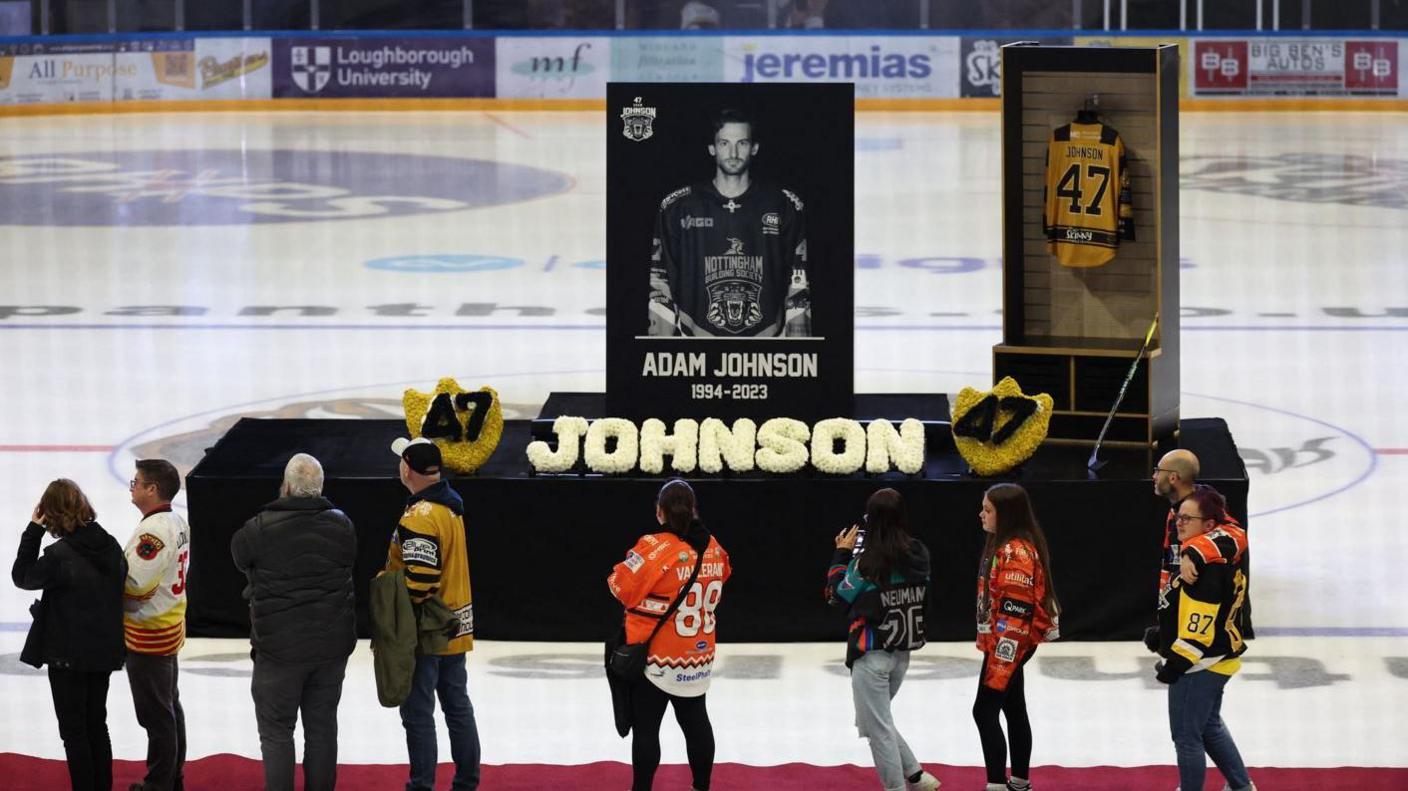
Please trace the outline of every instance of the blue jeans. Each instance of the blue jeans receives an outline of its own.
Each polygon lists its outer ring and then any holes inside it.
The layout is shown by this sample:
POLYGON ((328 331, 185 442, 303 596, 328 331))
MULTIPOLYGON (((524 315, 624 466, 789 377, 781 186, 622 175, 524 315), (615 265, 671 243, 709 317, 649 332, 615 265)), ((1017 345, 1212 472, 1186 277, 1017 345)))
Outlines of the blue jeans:
POLYGON ((466 663, 464 653, 445 656, 417 656, 410 693, 400 708, 401 719, 406 732, 410 770, 406 791, 430 791, 434 788, 437 765, 437 740, 434 715, 437 693, 450 737, 451 754, 456 768, 451 788, 457 791, 472 791, 478 787, 480 775, 480 746, 472 705, 468 697, 466 663))
POLYGON ((1244 789, 1250 786, 1248 772, 1230 733, 1219 716, 1224 688, 1230 677, 1210 670, 1186 673, 1169 687, 1168 707, 1171 732, 1176 748, 1181 791, 1202 791, 1206 773, 1206 756, 1210 756, 1232 789, 1244 789))
POLYGON ((905 791, 906 779, 923 769, 895 725, 891 704, 903 681, 910 661, 910 651, 871 650, 856 659, 851 670, 851 682, 857 729, 861 737, 868 740, 874 763, 885 791, 905 791))

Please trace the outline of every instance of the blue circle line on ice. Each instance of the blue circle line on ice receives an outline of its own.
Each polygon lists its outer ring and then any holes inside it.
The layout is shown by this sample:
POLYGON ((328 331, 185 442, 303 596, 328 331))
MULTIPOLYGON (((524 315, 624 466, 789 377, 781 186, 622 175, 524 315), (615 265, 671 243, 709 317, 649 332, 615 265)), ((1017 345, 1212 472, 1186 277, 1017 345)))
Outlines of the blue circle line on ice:
POLYGON ((240 225, 386 218, 457 211, 516 203, 568 191, 575 182, 567 174, 535 167, 462 157, 307 149, 172 149, 161 150, 91 151, 0 157, 0 202, 7 206, 5 224, 22 226, 95 227, 240 225))
POLYGON ((432 255, 411 255, 374 259, 366 263, 367 268, 397 272, 426 273, 457 273, 490 271, 515 268, 524 265, 523 259, 500 256, 469 254, 436 254, 432 255))
POLYGON ((1286 505, 1255 513, 1249 514, 1249 519, 1264 517, 1317 503, 1353 489, 1371 477, 1378 467, 1378 455, 1370 444, 1352 431, 1312 416, 1257 403, 1222 397, 1184 392, 1184 396, 1190 395, 1266 411, 1284 416, 1306 421, 1343 435, 1363 450, 1368 460, 1367 466, 1352 480, 1332 490, 1286 505))

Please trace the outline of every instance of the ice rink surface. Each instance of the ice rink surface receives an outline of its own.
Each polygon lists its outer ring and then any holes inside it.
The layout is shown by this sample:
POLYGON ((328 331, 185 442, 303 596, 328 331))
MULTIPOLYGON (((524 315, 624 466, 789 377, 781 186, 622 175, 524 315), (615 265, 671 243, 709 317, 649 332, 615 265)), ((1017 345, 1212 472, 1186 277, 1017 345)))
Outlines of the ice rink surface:
MULTIPOLYGON (((534 416, 549 392, 604 388, 604 125, 598 113, 230 113, 0 118, 0 516, 0 556, 11 557, 36 498, 53 477, 75 478, 93 499, 103 525, 124 541, 139 516, 126 497, 134 457, 165 455, 187 470, 237 416, 399 417, 402 388, 425 388, 443 375, 498 388, 510 417, 534 416)), ((1186 114, 1182 117, 1182 415, 1225 417, 1248 464, 1257 628, 1244 671, 1229 685, 1224 714, 1251 766, 1408 766, 1408 520, 1397 497, 1408 489, 1408 351, 1408 115, 1340 113, 1186 114)), ((990 382, 990 347, 1000 339, 999 125, 995 113, 861 113, 856 124, 856 383, 858 391, 953 391, 990 382)), ((720 674, 709 695, 721 763, 869 764, 869 752, 854 733, 839 621, 836 644, 722 645, 720 674)), ((610 733, 598 645, 480 642, 471 658, 471 686, 488 764, 629 761, 629 746, 610 733)), ((1151 658, 1138 644, 1070 643, 1042 648, 1028 683, 1038 764, 1126 766, 1173 763, 1161 690, 1152 680, 1151 658)), ((900 725, 923 762, 981 763, 970 711, 979 655, 968 644, 944 643, 919 651, 897 706, 900 725)), ((181 654, 191 758, 223 752, 258 757, 245 642, 192 639, 181 654)), ((44 675, 18 663, 32 595, 0 585, 0 752, 63 758, 44 675)), ((406 760, 398 716, 377 706, 365 642, 350 665, 341 711, 343 760, 393 764, 406 760)), ((123 678, 114 676, 109 719, 118 758, 139 759, 145 750, 123 678)), ((684 762, 678 731, 665 728, 665 762, 684 762)))

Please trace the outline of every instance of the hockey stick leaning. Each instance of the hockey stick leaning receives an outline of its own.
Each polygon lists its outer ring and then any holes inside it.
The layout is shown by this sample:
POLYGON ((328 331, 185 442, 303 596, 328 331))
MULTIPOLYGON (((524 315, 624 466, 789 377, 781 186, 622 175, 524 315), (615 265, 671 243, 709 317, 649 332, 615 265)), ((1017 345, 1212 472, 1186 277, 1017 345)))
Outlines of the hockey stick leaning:
POLYGON ((1087 468, 1093 471, 1098 469, 1104 464, 1098 461, 1097 456, 1109 427, 1125 396, 1128 386, 1136 372, 1138 365, 1150 343, 1158 325, 1159 315, 1156 313, 1143 342, 1122 383, 1114 403, 1110 410, 1099 434, 1091 455, 1087 463, 1087 468))

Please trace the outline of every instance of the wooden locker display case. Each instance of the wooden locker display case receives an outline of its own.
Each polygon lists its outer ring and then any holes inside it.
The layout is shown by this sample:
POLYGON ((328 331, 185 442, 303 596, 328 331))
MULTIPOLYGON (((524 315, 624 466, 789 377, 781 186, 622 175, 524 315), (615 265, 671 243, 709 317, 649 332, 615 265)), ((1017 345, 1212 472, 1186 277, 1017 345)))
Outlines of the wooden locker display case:
POLYGON ((1055 403, 1047 441, 1093 444, 1157 313, 1158 326, 1106 436, 1105 444, 1147 447, 1176 434, 1179 416, 1178 69, 1178 47, 1136 48, 1051 47, 1014 44, 1002 48, 1003 220, 1003 342, 994 347, 994 382, 1011 375, 1026 393, 1050 393, 1055 403), (1112 261, 1086 269, 1062 265, 1048 250, 1044 222, 1047 147, 1054 130, 1073 121, 1083 110, 1117 131, 1125 146, 1134 220, 1134 240, 1121 240, 1112 261))

